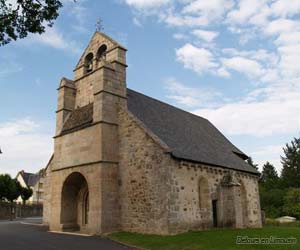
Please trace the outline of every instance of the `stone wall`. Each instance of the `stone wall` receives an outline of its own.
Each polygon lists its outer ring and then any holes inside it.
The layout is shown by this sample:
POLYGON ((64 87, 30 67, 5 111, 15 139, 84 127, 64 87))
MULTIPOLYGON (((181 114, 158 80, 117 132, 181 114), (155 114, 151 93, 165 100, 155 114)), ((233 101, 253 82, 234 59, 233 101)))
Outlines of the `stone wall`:
POLYGON ((125 111, 120 111, 119 136, 120 140, 119 144, 120 148, 119 163, 119 174, 121 217, 121 229, 124 231, 129 231, 142 233, 161 234, 168 234, 168 212, 169 208, 168 199, 168 195, 170 192, 170 170, 176 162, 171 159, 170 155, 163 151, 161 146, 138 124, 134 117, 125 111))
POLYGON ((49 194, 47 209, 44 215, 49 218, 50 230, 76 229, 93 234, 110 232, 119 230, 119 224, 118 181, 118 135, 117 112, 119 105, 126 107, 126 50, 103 34, 96 32, 87 48, 80 59, 74 71, 74 81, 63 80, 58 91, 57 127, 54 145, 54 156, 49 177, 49 194), (76 127, 71 133, 59 134, 70 111, 93 102, 93 122, 84 128, 76 127), (98 50, 104 43, 107 47, 106 54, 97 58, 98 50), (85 195, 80 198, 80 194, 86 191, 88 187, 88 202, 82 200, 85 195), (82 209, 82 204, 88 204, 89 209, 82 209), (89 212, 82 218, 82 210, 89 212), (75 210, 69 215, 68 210, 75 210), (93 60, 89 58, 93 53, 93 60))
POLYGON ((83 54, 74 71, 74 81, 63 80, 58 95, 57 125, 54 150, 54 156, 50 169, 46 186, 48 196, 45 205, 45 224, 49 221, 51 230, 62 230, 72 224, 78 224, 78 228, 92 234, 106 233, 120 230, 156 234, 173 234, 192 229, 201 229, 213 226, 212 205, 212 200, 218 200, 218 225, 235 227, 260 226, 259 202, 256 176, 233 172, 239 180, 239 185, 223 187, 222 181, 229 171, 224 169, 185 162, 172 158, 168 147, 161 141, 127 110, 126 97, 126 50, 101 33, 95 33, 88 47, 83 54), (59 136, 61 129, 70 112, 93 101, 93 123, 83 129, 59 136), (71 208, 81 207, 84 202, 74 198, 80 196, 82 184, 89 192, 89 200, 88 223, 83 225, 82 212, 78 208, 69 218, 67 212, 71 208), (107 47, 106 59, 100 60, 96 58, 98 48, 104 43, 107 47), (92 70, 84 65, 85 58, 89 53, 93 53, 92 70))
POLYGON ((54 148, 55 154, 54 152, 53 165, 52 170, 55 170, 78 165, 94 162, 100 161, 102 157, 101 152, 102 152, 101 137, 101 124, 96 124, 96 125, 67 134, 63 136, 58 137, 55 139, 54 148))
POLYGON ((213 227, 212 199, 217 201, 217 226, 238 228, 253 227, 261 227, 261 220, 257 176, 245 173, 217 167, 176 160, 170 156, 166 147, 145 128, 142 123, 127 111, 121 111, 119 124, 120 152, 119 174, 121 217, 121 230, 154 234, 175 234, 193 229, 201 230, 213 227), (226 186, 223 182, 225 177, 230 174, 238 180, 233 186, 226 186))
MULTIPOLYGON (((42 216, 43 212, 43 205, 41 204, 32 204, 28 205, 18 204, 13 204, 13 217, 14 219, 20 217, 38 217, 42 216)), ((0 220, 6 220, 10 219, 10 216, 11 204, 6 202, 0 202, 0 220)))
POLYGON ((257 176, 221 168, 186 162, 177 163, 174 167, 172 172, 171 181, 170 208, 169 222, 170 228, 170 233, 176 233, 185 231, 191 229, 203 229, 213 227, 212 200, 217 200, 218 207, 217 211, 219 227, 261 227, 261 222, 259 198, 257 176), (239 182, 240 186, 226 187, 222 186, 222 181, 228 173, 234 174, 239 182), (205 199, 209 201, 203 205, 200 193, 204 190, 206 194, 205 199))
POLYGON ((50 216, 51 208, 50 210, 51 194, 51 190, 50 181, 52 168, 53 156, 52 156, 45 170, 44 175, 44 191, 43 210, 43 224, 45 225, 49 225, 50 216))

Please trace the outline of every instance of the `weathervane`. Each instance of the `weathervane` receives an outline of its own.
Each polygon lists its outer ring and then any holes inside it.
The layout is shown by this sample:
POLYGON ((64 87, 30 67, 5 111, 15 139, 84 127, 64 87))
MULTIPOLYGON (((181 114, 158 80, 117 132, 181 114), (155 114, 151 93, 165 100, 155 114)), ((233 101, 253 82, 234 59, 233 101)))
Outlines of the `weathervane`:
POLYGON ((98 19, 95 26, 96 26, 96 31, 101 32, 103 29, 104 31, 103 22, 101 18, 98 18, 98 19))

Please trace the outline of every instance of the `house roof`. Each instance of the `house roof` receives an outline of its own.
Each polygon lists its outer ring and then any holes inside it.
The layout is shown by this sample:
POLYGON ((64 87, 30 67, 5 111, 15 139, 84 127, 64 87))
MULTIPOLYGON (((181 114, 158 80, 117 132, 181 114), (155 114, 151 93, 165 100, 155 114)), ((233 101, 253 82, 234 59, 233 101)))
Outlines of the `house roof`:
MULTIPOLYGON (((202 163, 258 174, 254 168, 244 161, 249 157, 236 147, 211 123, 206 119, 195 115, 137 92, 127 88, 127 96, 128 110, 143 123, 146 128, 148 129, 169 147, 171 155, 176 158, 202 163)), ((93 104, 89 104, 73 111, 65 123, 62 130, 62 134, 68 133, 82 128, 93 123, 93 104)))
POLYGON ((170 105, 144 95, 133 90, 127 89, 128 110, 135 115, 145 126, 164 142, 170 149, 172 155, 176 158, 214 165, 257 174, 256 170, 244 161, 249 157, 236 147, 211 123, 206 119, 182 110, 170 105))
POLYGON ((32 187, 33 186, 38 182, 40 178, 39 175, 31 173, 26 173, 28 172, 21 171, 20 173, 22 176, 25 183, 28 187, 32 187))

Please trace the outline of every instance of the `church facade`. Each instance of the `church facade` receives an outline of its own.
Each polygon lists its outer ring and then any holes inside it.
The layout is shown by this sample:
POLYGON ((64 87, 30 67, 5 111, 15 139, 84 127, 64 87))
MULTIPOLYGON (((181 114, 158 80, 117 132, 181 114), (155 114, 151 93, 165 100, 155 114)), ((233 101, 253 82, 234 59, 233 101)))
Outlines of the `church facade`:
POLYGON ((216 227, 231 227, 236 228, 261 227, 261 217, 258 186, 258 173, 245 162, 247 156, 232 144, 207 120, 164 103, 127 88, 126 83, 126 49, 105 34, 96 31, 74 70, 74 80, 62 78, 58 90, 58 102, 56 114, 56 134, 54 138, 54 153, 47 167, 44 188, 44 223, 49 225, 51 231, 77 231, 93 234, 101 234, 119 231, 126 231, 164 235, 175 234, 192 229, 198 230, 216 227))

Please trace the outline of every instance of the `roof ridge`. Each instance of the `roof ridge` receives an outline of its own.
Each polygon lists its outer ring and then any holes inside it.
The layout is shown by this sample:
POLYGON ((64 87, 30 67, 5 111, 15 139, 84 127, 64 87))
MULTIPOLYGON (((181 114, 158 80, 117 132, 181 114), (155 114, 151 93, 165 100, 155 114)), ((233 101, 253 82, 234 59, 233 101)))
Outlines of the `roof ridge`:
POLYGON ((206 121, 211 125, 218 131, 220 132, 220 133, 223 137, 228 142, 232 145, 234 150, 231 151, 234 153, 238 153, 236 154, 244 155, 248 157, 245 153, 236 147, 221 131, 211 122, 208 119, 190 112, 177 107, 162 101, 146 95, 137 91, 133 90, 129 88, 126 88, 129 90, 152 100, 163 104, 178 110, 187 114, 194 117, 202 119, 206 121))
POLYGON ((171 107, 176 109, 182 112, 184 112, 192 116, 194 116, 201 119, 205 120, 211 123, 208 119, 203 117, 190 112, 175 106, 162 101, 150 96, 144 94, 137 91, 133 90, 129 88, 126 88, 129 90, 136 93, 153 100, 155 101, 171 107))
POLYGON ((238 148, 215 126, 207 119, 184 110, 131 89, 127 87, 127 102, 128 110, 135 116, 154 134, 170 148, 173 156, 177 158, 221 166, 257 174, 244 160, 247 156, 238 148))

